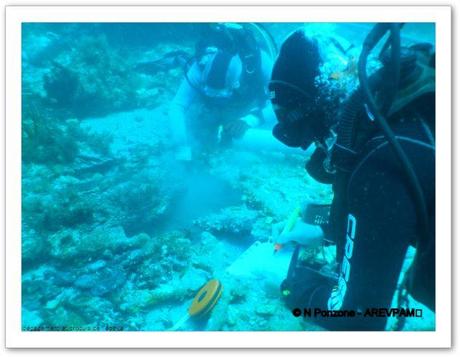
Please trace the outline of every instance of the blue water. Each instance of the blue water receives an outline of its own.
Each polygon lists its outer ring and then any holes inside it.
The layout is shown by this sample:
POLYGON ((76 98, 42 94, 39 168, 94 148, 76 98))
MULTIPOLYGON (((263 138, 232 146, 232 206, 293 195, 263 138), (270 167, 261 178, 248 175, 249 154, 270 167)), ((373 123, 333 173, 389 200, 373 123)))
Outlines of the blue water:
MULTIPOLYGON (((184 330, 318 330, 320 326, 294 318, 280 298, 279 285, 273 273, 255 275, 229 272, 228 268, 237 261, 250 272, 257 269, 253 260, 242 254, 256 243, 267 243, 272 233, 272 225, 285 220, 300 202, 306 200, 326 203, 332 200, 331 187, 316 182, 305 173, 303 166, 308 155, 301 151, 278 151, 274 145, 259 147, 203 144, 191 162, 184 164, 176 160, 167 107, 184 79, 184 71, 177 66, 166 64, 154 73, 145 73, 135 68, 139 63, 161 59, 167 53, 180 50, 192 55, 204 24, 77 24, 25 23, 22 29, 22 129, 22 317, 23 329, 58 330, 164 330, 172 328, 187 312, 196 293, 209 280, 218 278, 223 285, 223 292, 211 315, 204 319, 190 319, 177 329, 184 330)), ((340 35, 359 48, 371 24, 268 24, 263 25, 271 33, 278 48, 289 33, 301 26, 330 37, 340 35)), ((402 32, 403 45, 423 41, 434 43, 435 30, 433 24, 407 24, 402 32)), ((216 113, 231 115, 233 109, 223 106, 216 113)), ((282 256, 272 266, 285 266, 282 256)))

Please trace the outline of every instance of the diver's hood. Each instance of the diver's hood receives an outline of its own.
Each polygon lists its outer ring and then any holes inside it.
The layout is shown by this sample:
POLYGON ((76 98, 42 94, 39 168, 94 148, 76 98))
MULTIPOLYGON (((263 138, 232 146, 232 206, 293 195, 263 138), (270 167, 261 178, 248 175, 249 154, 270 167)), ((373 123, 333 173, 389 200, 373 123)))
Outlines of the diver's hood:
MULTIPOLYGON (((269 85, 272 103, 277 116, 278 122, 273 131, 274 136, 279 140, 289 146, 306 148, 314 141, 322 141, 324 137, 328 135, 330 126, 335 122, 341 97, 345 98, 346 94, 341 83, 343 78, 348 77, 344 74, 331 77, 331 69, 348 68, 344 58, 348 56, 342 52, 327 38, 313 38, 306 35, 304 30, 298 30, 291 34, 284 42, 273 68, 271 81, 269 85), (336 62, 340 63, 341 67, 336 62)), ((354 74, 349 76, 357 81, 354 74)))
POLYGON ((269 87, 271 99, 278 121, 273 130, 273 135, 287 146, 307 148, 315 138, 315 133, 311 130, 310 126, 313 119, 307 115, 314 106, 317 92, 314 80, 317 75, 321 60, 316 42, 307 38, 302 31, 296 31, 286 39, 275 62, 269 87))

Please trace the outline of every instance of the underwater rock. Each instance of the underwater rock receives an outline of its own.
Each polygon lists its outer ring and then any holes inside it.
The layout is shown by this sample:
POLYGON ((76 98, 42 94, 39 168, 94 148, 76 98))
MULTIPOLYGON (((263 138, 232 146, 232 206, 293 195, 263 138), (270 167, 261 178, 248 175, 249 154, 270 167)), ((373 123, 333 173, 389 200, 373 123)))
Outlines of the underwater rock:
POLYGON ((128 252, 122 256, 123 257, 118 260, 121 262, 121 266, 125 269, 130 270, 136 270, 143 261, 148 254, 147 250, 141 249, 135 249, 128 252))
MULTIPOLYGON (((41 165, 28 164, 23 166, 23 218, 26 225, 40 234, 47 235, 58 231, 65 228, 75 228, 82 225, 89 225, 99 218, 104 205, 96 204, 96 200, 100 199, 98 189, 103 189, 104 185, 100 182, 96 185, 92 184, 91 187, 92 192, 82 190, 83 186, 82 182, 76 178, 67 174, 66 170, 62 173, 56 173, 51 170, 43 170, 41 165)), ((57 166, 49 166, 54 168, 57 166)))
POLYGON ((36 108, 32 111, 25 108, 22 123, 22 158, 24 163, 40 163, 49 166, 58 164, 69 165, 74 163, 80 153, 85 152, 97 155, 110 156, 110 150, 111 136, 107 134, 93 134, 81 127, 80 122, 74 119, 70 119, 64 120, 56 118, 45 112, 38 112, 36 108))
POLYGON ((23 45, 24 49, 22 52, 22 57, 23 61, 34 66, 40 67, 48 65, 60 52, 67 48, 64 43, 60 35, 51 31, 31 31, 28 29, 22 33, 24 33, 23 45))
POLYGON ((45 309, 49 310, 53 310, 57 308, 60 305, 64 303, 65 305, 65 302, 73 299, 78 295, 78 291, 72 287, 71 288, 67 288, 65 289, 52 299, 47 302, 45 306, 45 309))
POLYGON ((75 175, 79 177, 90 174, 102 174, 106 173, 112 169, 116 167, 117 164, 119 164, 119 160, 112 158, 105 158, 93 156, 84 156, 80 155, 76 158, 75 163, 76 168, 75 171, 75 175))
POLYGON ((141 88, 137 90, 136 89, 136 94, 139 99, 140 103, 144 102, 145 103, 149 106, 151 107, 152 106, 152 102, 155 103, 157 102, 156 98, 159 94, 162 95, 161 91, 158 87, 155 87, 151 88, 141 88))
POLYGON ((31 328, 40 326, 43 322, 43 318, 41 316, 39 311, 31 311, 26 308, 22 305, 21 312, 22 327, 31 328))
POLYGON ((50 277, 54 275, 57 271, 51 266, 46 264, 42 264, 31 270, 27 271, 23 271, 21 284, 22 298, 22 304, 29 309, 34 310, 38 310, 42 308, 41 298, 44 297, 52 298, 60 293, 61 289, 55 285, 50 277))
POLYGON ((123 301, 119 306, 120 310, 127 313, 131 314, 140 312, 151 304, 152 299, 152 295, 151 290, 147 289, 131 289, 127 291, 122 295, 121 300, 123 301))
MULTIPOLYGON (((79 314, 80 318, 84 319, 85 323, 95 323, 109 320, 116 320, 116 315, 113 304, 108 299, 97 296, 89 295, 81 292, 78 294, 74 294, 73 296, 69 296, 63 301, 63 305, 70 311, 74 311, 79 314)), ((118 324, 122 326, 122 323, 118 324)))
POLYGON ((54 321, 58 322, 60 318, 74 318, 78 319, 68 326, 86 326, 89 324, 96 324, 94 325, 102 324, 107 321, 112 321, 114 325, 122 326, 123 322, 116 319, 116 313, 113 305, 108 299, 97 296, 92 296, 85 293, 81 293, 75 296, 64 299, 62 303, 62 307, 59 307, 55 310, 49 311, 49 316, 52 317, 54 321))
POLYGON ((50 310, 54 309, 59 305, 60 301, 60 299, 59 298, 55 298, 55 299, 48 301, 45 306, 45 309, 49 309, 50 310))
POLYGON ((230 306, 228 307, 227 318, 227 324, 230 326, 234 326, 237 324, 238 318, 238 312, 236 308, 232 306, 230 306))
POLYGON ((91 116, 99 116, 105 114, 134 108, 138 103, 136 92, 140 79, 137 73, 131 70, 129 65, 125 58, 119 55, 118 51, 109 45, 104 35, 98 36, 82 36, 78 41, 73 43, 73 51, 67 51, 61 54, 53 61, 53 65, 43 79, 43 86, 49 103, 59 109, 63 109, 79 118, 91 116))
POLYGON ((190 257, 190 252, 191 242, 184 231, 175 230, 177 231, 171 231, 160 235, 156 237, 156 241, 160 246, 160 254, 163 259, 169 259, 173 258, 184 261, 189 261, 190 257))
POLYGON ((191 241, 180 231, 171 231, 158 236, 154 236, 145 244, 141 248, 126 253, 124 257, 120 259, 120 264, 124 266, 131 271, 135 272, 134 282, 138 288, 146 288, 153 289, 164 283, 166 283, 184 272, 190 264, 190 249, 191 241), (138 262, 132 265, 131 261, 138 262))
POLYGON ((24 223, 22 226, 22 234, 21 249, 23 269, 28 268, 34 265, 40 264, 46 256, 46 239, 42 236, 32 229, 28 229, 24 223))
POLYGON ((88 270, 94 272, 100 270, 100 269, 105 267, 107 264, 105 260, 98 260, 93 263, 89 264, 87 267, 88 270))
POLYGON ((154 290, 150 291, 150 297, 148 301, 148 306, 153 306, 167 302, 167 303, 171 303, 183 301, 185 299, 193 297, 193 292, 187 290, 180 286, 175 287, 168 283, 154 290))
POLYGON ((266 152, 256 153, 249 151, 240 151, 233 149, 214 155, 211 160, 211 171, 214 175, 227 179, 235 189, 242 191, 242 199, 248 208, 268 216, 277 221, 284 220, 292 212, 296 205, 300 204, 308 199, 312 201, 328 202, 332 201, 332 191, 330 185, 324 185, 312 180, 304 170, 305 156, 301 155, 266 152))
POLYGON ((207 231, 205 231, 200 234, 201 243, 209 245, 216 244, 218 243, 218 240, 215 235, 207 231))
POLYGON ((233 242, 232 240, 222 239, 217 239, 212 233, 206 232, 202 232, 198 241, 195 241, 190 252, 190 261, 192 266, 205 271, 215 276, 216 272, 224 272, 233 261, 238 258, 244 248, 244 244, 239 244, 242 242, 233 242))
POLYGON ((86 259, 91 258, 98 259, 109 251, 113 253, 121 253, 128 250, 143 246, 150 238, 146 234, 142 234, 129 238, 124 234, 124 230, 120 227, 106 226, 98 226, 91 230, 63 230, 49 237, 48 241, 51 248, 51 256, 56 259, 62 261, 72 261, 80 257, 86 259))
POLYGON ((239 206, 234 206, 225 208, 216 213, 198 219, 194 221, 194 225, 202 229, 210 232, 214 234, 232 234, 244 236, 250 234, 253 226, 260 213, 255 210, 249 209, 244 205, 239 206))
POLYGON ((27 164, 22 164, 22 179, 21 181, 23 190, 22 194, 23 204, 23 209, 37 206, 43 198, 42 194, 46 192, 47 193, 51 190, 53 181, 52 178, 54 174, 51 166, 47 166, 42 164, 37 164, 33 163, 27 164), (27 203, 23 201, 27 199, 27 203))
POLYGON ((189 268, 185 273, 180 279, 179 284, 185 289, 189 291, 193 291, 197 292, 204 284, 212 278, 212 275, 208 272, 204 270, 196 268, 189 268))
POLYGON ((246 292, 242 289, 236 288, 238 289, 232 289, 230 292, 230 296, 229 303, 234 304, 238 304, 243 302, 246 298, 246 292))
POLYGON ((129 180, 122 183, 110 190, 108 199, 115 207, 120 217, 120 223, 123 227, 124 231, 127 236, 132 236, 143 232, 152 233, 154 227, 156 227, 164 216, 170 201, 170 196, 166 185, 161 184, 160 172, 156 172, 156 175, 149 176, 145 171, 134 175, 127 171, 125 175, 130 176, 129 180))
POLYGON ((50 256, 56 259, 64 261, 71 261, 75 258, 82 254, 79 250, 79 240, 80 236, 79 232, 69 229, 65 229, 49 236, 48 241, 48 245, 50 248, 49 252, 50 256))
POLYGON ((50 276, 49 280, 54 284, 57 286, 70 286, 74 284, 76 278, 76 274, 74 270, 70 272, 64 271, 59 270, 50 276))
POLYGON ((154 289, 160 285, 163 275, 164 277, 163 267, 160 266, 157 259, 148 259, 140 264, 136 269, 137 274, 134 280, 135 286, 140 289, 154 289))
POLYGON ((79 76, 77 72, 55 62, 50 72, 44 76, 43 86, 49 100, 60 107, 73 107, 73 103, 80 85, 79 80, 79 76))
MULTIPOLYGON (((127 270, 134 273, 132 280, 136 288, 145 289, 154 289, 164 284, 174 284, 175 280, 185 273, 194 274, 199 270, 193 269, 189 271, 190 261, 190 249, 191 241, 180 231, 172 231, 150 238, 149 241, 140 248, 129 251, 122 255, 118 256, 116 260, 118 265, 122 266, 127 270)), ((188 285, 181 282, 179 284, 183 288, 188 285)))
POLYGON ((60 201, 56 201, 44 211, 40 221, 38 223, 38 227, 49 232, 55 232, 62 228, 72 228, 82 224, 88 224, 92 223, 94 216, 93 207, 87 202, 71 202, 70 199, 66 202, 60 201))
POLYGON ((81 276, 76 280, 74 285, 79 288, 82 289, 89 289, 95 285, 95 276, 88 274, 86 274, 81 276))
POLYGON ((83 290, 87 290, 91 295, 96 296, 102 296, 111 292, 117 289, 124 284, 127 278, 125 272, 119 268, 111 267, 96 271, 95 273, 89 274, 84 274, 77 278, 75 282, 75 286, 83 290))
POLYGON ((272 234, 272 228, 273 218, 271 217, 259 217, 254 223, 251 230, 251 235, 254 239, 254 241, 259 241, 264 242, 269 240, 272 234))
POLYGON ((222 280, 225 284, 226 290, 228 294, 229 299, 228 303, 232 305, 236 304, 240 304, 246 301, 246 300, 250 294, 250 290, 251 288, 252 282, 240 277, 234 276, 229 276, 222 280))
POLYGON ((45 320, 45 324, 50 327, 62 329, 67 328, 73 328, 85 326, 86 322, 83 316, 79 314, 72 310, 69 310, 63 307, 58 307, 58 308, 47 313, 45 320))
POLYGON ((261 316, 264 317, 270 316, 275 314, 276 310, 276 306, 275 306, 266 302, 262 302, 259 306, 258 305, 255 311, 256 313, 257 314, 261 316))

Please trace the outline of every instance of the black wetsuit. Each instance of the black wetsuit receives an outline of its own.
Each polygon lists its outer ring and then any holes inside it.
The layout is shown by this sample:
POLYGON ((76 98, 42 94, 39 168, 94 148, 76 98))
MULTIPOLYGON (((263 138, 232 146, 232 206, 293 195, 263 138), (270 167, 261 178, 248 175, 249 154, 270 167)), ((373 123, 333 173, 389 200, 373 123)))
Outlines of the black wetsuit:
MULTIPOLYGON (((331 330, 384 330, 388 318, 363 316, 368 309, 398 307, 390 306, 408 247, 415 244, 421 236, 415 203, 410 186, 391 147, 381 133, 377 132, 366 143, 349 171, 339 176, 334 185, 334 198, 332 207, 330 224, 325 234, 337 242, 340 281, 323 279, 312 276, 303 278, 304 289, 301 297, 297 297, 297 301, 291 302, 291 307, 330 310, 351 310, 362 314, 355 317, 330 317, 311 320, 331 330)), ((435 152, 433 131, 419 120, 400 122, 392 126, 396 136, 410 160, 421 183, 429 215, 429 240, 434 243, 435 207, 435 152)), ((418 299, 433 310, 435 299, 435 253, 433 244, 431 249, 426 249, 416 275, 422 281, 418 289, 421 293, 418 299)))

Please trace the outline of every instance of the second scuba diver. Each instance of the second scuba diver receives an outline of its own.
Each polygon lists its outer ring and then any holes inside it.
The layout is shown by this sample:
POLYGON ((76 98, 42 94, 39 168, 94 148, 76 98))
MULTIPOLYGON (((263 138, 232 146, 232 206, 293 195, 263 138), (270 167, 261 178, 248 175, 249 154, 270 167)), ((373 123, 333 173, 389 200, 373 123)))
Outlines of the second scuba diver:
POLYGON ((274 118, 268 95, 267 85, 269 80, 273 62, 268 52, 260 44, 248 26, 258 27, 254 24, 239 25, 234 22, 208 26, 202 41, 198 42, 193 62, 186 71, 185 77, 170 106, 169 114, 176 151, 176 159, 187 161, 192 160, 192 153, 202 151, 221 142, 228 142, 235 138, 241 138, 248 128, 261 125, 269 118, 274 118))

